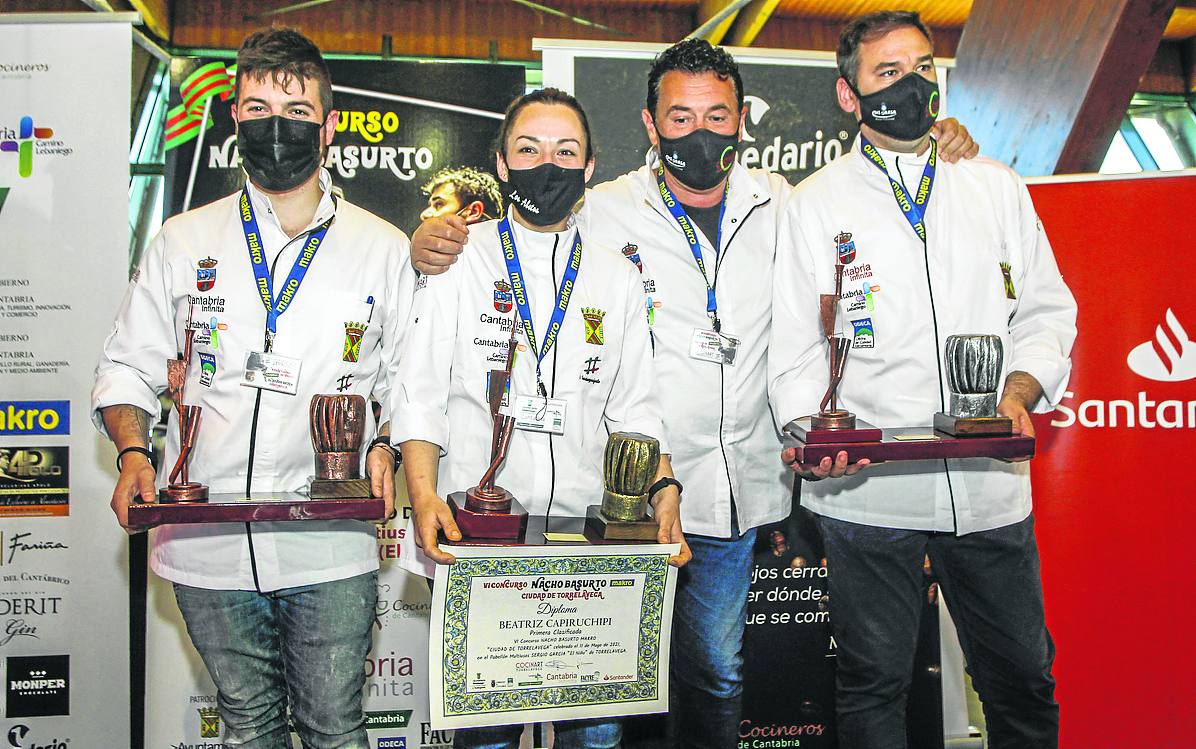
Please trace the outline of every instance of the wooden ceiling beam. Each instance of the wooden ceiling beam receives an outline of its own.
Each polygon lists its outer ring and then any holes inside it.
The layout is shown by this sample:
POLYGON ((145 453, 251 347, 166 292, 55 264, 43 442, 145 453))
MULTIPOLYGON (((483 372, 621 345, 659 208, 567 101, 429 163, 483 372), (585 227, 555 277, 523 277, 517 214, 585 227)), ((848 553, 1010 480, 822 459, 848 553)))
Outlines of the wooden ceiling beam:
POLYGON ((1022 0, 975 0, 956 53, 956 66, 951 78, 948 100, 949 113, 965 124, 987 155, 1004 162, 1025 176, 1097 171, 1144 72, 1154 56, 1177 0, 1086 0, 1064 3, 1026 3, 1022 0))
POLYGON ((733 46, 751 46, 762 29, 780 2, 780 0, 753 0, 750 4, 740 11, 731 32, 729 44, 733 46))
MULTIPOLYGON (((698 26, 704 24, 732 4, 735 0, 700 0, 698 7, 698 26)), ((704 35, 705 39, 714 45, 720 44, 735 20, 738 12, 729 15, 704 35)))

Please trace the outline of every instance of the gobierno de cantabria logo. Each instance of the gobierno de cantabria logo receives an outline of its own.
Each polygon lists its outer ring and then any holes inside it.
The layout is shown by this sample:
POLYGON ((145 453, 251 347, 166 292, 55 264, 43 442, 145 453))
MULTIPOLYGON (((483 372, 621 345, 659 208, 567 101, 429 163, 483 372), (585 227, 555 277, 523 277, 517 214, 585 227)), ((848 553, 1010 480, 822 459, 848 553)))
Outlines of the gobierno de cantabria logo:
POLYGON ((1133 349, 1127 357, 1127 365, 1137 374, 1151 380, 1170 382, 1181 381, 1196 378, 1196 342, 1191 341, 1186 331, 1172 310, 1168 307, 1164 316, 1165 326, 1161 324, 1156 326, 1154 339, 1142 343, 1133 349))

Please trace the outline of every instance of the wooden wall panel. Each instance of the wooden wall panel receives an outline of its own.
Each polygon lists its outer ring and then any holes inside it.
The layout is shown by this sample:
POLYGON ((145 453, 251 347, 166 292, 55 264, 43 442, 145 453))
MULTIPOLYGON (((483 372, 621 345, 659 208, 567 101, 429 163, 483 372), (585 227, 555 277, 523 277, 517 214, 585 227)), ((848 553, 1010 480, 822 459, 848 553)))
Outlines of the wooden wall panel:
POLYGON ((959 45, 951 98, 951 113, 965 123, 988 155, 1007 163, 1025 176, 1097 170, 1135 90, 1155 53, 1176 0, 1087 0, 1064 3, 1027 3, 1022 0, 976 0, 959 45))
POLYGON ((379 53, 383 33, 392 35, 394 55, 470 58, 488 58, 491 40, 497 41, 500 59, 529 60, 537 58, 530 47, 533 36, 545 37, 664 42, 678 40, 695 27, 696 5, 692 3, 678 7, 665 4, 650 10, 625 2, 593 4, 555 1, 553 7, 629 33, 621 35, 584 26, 503 0, 407 0, 403 2, 374 2, 370 0, 342 0, 257 21, 245 17, 280 5, 258 0, 213 0, 204 3, 176 2, 172 44, 187 47, 236 48, 247 33, 264 26, 294 26, 310 36, 327 52, 379 53))
MULTIPOLYGON (((825 20, 780 16, 774 14, 757 37, 753 46, 764 48, 803 49, 833 51, 837 48, 840 31, 848 23, 844 20, 825 20)), ((935 43, 935 54, 940 57, 954 57, 962 29, 953 28, 931 27, 935 43)))

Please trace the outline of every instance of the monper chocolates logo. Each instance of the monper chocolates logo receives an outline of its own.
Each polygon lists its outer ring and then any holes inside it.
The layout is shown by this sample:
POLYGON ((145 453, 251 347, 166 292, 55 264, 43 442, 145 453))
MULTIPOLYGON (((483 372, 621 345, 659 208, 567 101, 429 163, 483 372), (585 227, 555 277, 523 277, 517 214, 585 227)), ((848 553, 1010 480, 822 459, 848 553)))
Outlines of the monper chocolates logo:
POLYGON ((69 655, 52 655, 48 656, 11 656, 7 658, 6 682, 6 704, 5 717, 13 718, 49 716, 63 716, 69 714, 69 655))

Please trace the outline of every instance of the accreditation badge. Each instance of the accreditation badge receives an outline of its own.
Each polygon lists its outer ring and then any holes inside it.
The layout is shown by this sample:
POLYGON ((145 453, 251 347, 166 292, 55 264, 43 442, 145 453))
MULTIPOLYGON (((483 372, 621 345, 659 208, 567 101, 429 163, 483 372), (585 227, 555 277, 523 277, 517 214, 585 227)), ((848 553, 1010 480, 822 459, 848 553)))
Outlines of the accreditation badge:
POLYGON ((515 395, 510 398, 511 405, 503 409, 503 413, 515 419, 515 428, 528 431, 560 435, 564 433, 566 409, 567 401, 560 399, 529 395, 515 395))
POLYGON ((734 366, 740 341, 737 337, 707 329, 695 329, 691 343, 689 355, 693 359, 710 362, 722 365, 734 366))
POLYGON ((287 394, 296 395, 302 361, 296 358, 288 357, 273 353, 251 351, 247 353, 240 385, 287 394))

